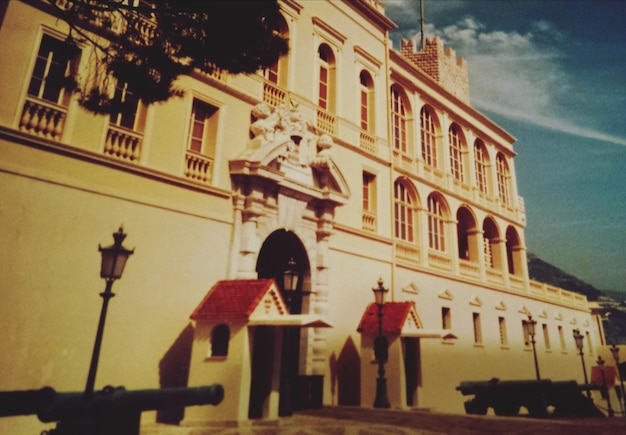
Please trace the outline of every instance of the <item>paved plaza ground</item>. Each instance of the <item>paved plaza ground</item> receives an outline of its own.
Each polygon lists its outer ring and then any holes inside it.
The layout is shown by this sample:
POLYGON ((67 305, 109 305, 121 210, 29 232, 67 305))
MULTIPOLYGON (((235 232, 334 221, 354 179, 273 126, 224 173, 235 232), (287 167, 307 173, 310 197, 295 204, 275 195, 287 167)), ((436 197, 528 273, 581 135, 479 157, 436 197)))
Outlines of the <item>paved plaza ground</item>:
POLYGON ((271 421, 260 420, 184 427, 149 424, 142 426, 141 435, 203 435, 207 434, 234 435, 256 434, 261 435, 371 435, 394 434, 398 435, 413 434, 431 435, 444 434, 464 435, 475 434, 506 434, 521 435, 525 434, 566 435, 609 435, 626 434, 626 418, 621 417, 609 418, 594 418, 558 420, 554 419, 534 419, 523 417, 508 417, 457 415, 435 413, 427 411, 413 411, 385 410, 351 407, 325 407, 321 409, 297 412, 294 416, 271 421))

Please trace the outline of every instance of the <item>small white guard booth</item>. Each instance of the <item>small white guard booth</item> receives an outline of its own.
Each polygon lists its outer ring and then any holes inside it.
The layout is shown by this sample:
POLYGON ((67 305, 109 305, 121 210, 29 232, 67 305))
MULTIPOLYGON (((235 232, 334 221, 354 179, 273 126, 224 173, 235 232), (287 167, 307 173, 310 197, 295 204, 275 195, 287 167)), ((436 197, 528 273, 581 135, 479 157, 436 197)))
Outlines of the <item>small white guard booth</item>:
POLYGON ((283 352, 298 352, 298 349, 286 349, 287 340, 283 340, 287 330, 293 332, 305 327, 331 327, 330 323, 320 316, 309 314, 289 314, 287 306, 278 287, 273 279, 221 280, 214 285, 191 315, 195 327, 188 386, 199 386, 219 383, 224 387, 225 395, 223 402, 217 406, 188 407, 185 411, 185 422, 245 420, 249 418, 273 419, 279 417, 279 405, 288 400, 284 396, 291 394, 288 384, 294 381, 293 376, 286 376, 280 362, 285 360, 283 352))

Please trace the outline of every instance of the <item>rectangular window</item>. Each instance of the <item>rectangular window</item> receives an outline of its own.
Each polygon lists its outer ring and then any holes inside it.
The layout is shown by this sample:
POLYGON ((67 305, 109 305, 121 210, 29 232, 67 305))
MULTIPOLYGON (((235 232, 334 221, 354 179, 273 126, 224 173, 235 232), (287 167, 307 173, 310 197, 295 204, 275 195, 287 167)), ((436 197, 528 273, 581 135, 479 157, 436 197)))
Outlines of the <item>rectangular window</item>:
POLYGON ((524 345, 526 346, 530 346, 531 344, 531 340, 528 328, 528 321, 526 320, 522 320, 522 328, 524 341, 524 345))
POLYGON ((79 50, 74 46, 46 35, 43 35, 28 89, 28 95, 57 104, 63 104, 65 98, 64 85, 69 74, 71 63, 78 61, 79 50))
POLYGON ((137 130, 137 125, 136 124, 139 105, 139 99, 129 87, 128 83, 118 83, 115 89, 115 92, 113 100, 114 104, 118 105, 118 110, 110 115, 110 123, 120 127, 124 127, 130 130, 137 130))
POLYGON ((360 103, 361 111, 361 129, 368 131, 368 123, 369 119, 368 106, 368 89, 363 87, 361 89, 361 99, 360 103))
POLYGON ((372 174, 363 171, 363 209, 370 212, 374 212, 374 186, 375 176, 372 174))
POLYGON ((508 340, 506 328, 506 319, 503 317, 499 317, 498 320, 499 326, 500 342, 501 346, 507 346, 508 344, 508 340))
POLYGON ((482 344, 482 329, 481 324, 480 313, 474 313, 472 314, 473 318, 474 340, 475 345, 476 344, 482 344))
POLYGON ((546 351, 551 349, 551 346, 549 334, 548 325, 544 323, 542 326, 544 341, 546 351))
POLYGON ((327 110, 328 108, 328 68, 323 65, 320 68, 319 94, 319 99, 318 104, 322 109, 327 110))
POLYGON ((188 146, 189 150, 207 155, 213 156, 214 152, 217 127, 217 118, 216 114, 218 110, 217 108, 208 104, 195 99, 192 108, 192 113, 189 136, 189 142, 188 146))
POLYGON ((442 307, 441 311, 442 315, 442 329, 447 330, 451 329, 451 311, 449 307, 442 307))
POLYGON ((562 351, 566 351, 566 344, 564 334, 563 327, 559 325, 558 327, 558 331, 561 349, 562 351))
POLYGON ((594 354, 590 333, 587 331, 585 334, 587 343, 587 347, 589 350, 589 354, 592 355, 594 354))

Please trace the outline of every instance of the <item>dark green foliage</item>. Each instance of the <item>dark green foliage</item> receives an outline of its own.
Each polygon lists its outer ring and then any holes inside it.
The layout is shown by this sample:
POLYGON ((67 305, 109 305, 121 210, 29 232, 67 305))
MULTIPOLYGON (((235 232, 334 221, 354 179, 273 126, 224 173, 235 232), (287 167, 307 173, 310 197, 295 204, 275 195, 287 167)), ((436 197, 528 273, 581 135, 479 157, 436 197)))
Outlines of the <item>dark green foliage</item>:
POLYGON ((581 294, 585 295, 589 300, 594 301, 598 299, 598 297, 602 295, 601 291, 592 286, 542 260, 529 252, 528 257, 529 278, 581 294))
MULTIPOLYGON (((74 0, 65 8, 55 7, 59 16, 70 25, 69 39, 95 49, 96 59, 105 74, 94 74, 85 78, 77 89, 81 103, 87 109, 97 113, 113 113, 119 110, 118 102, 112 100, 110 76, 118 83, 126 82, 135 94, 146 104, 163 101, 181 92, 173 86, 176 79, 195 70, 211 73, 217 68, 233 74, 252 73, 275 64, 280 56, 288 52, 288 41, 278 33, 280 16, 277 1, 175 1, 142 1, 135 7, 133 1, 113 0, 74 0)), ((52 6, 56 5, 56 0, 47 0, 52 6)))
POLYGON ((528 266, 530 278, 542 282, 552 285, 584 295, 591 301, 598 301, 605 307, 603 324, 605 333, 606 342, 609 344, 626 344, 626 304, 624 301, 626 298, 626 294, 621 292, 607 292, 599 290, 592 286, 542 260, 533 254, 528 253, 528 266))

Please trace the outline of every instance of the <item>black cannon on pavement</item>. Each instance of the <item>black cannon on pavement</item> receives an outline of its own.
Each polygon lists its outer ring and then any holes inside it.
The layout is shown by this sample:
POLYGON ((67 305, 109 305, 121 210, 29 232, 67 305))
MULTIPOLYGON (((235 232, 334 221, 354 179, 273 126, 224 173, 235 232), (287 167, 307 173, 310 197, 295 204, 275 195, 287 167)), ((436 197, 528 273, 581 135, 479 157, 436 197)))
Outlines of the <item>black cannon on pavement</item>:
POLYGON ((0 392, 0 417, 23 415, 37 415, 40 421, 47 423, 57 422, 56 428, 49 431, 49 435, 139 435, 140 416, 143 411, 208 404, 217 405, 223 400, 224 390, 221 385, 215 384, 210 386, 186 388, 174 388, 128 391, 123 387, 106 387, 102 390, 94 392, 89 398, 82 392, 60 393, 49 387, 35 390, 0 392))
POLYGON ((475 395, 472 399, 465 402, 465 409, 467 414, 485 415, 489 408, 493 408, 495 414, 499 416, 513 416, 518 415, 522 407, 526 408, 530 417, 545 418, 550 416, 561 417, 604 417, 603 413, 595 406, 593 400, 589 397, 584 395, 582 391, 601 390, 602 386, 595 384, 578 385, 576 381, 558 381, 554 382, 548 379, 542 380, 523 380, 503 381, 496 378, 487 381, 463 381, 456 389, 464 395, 475 395))

